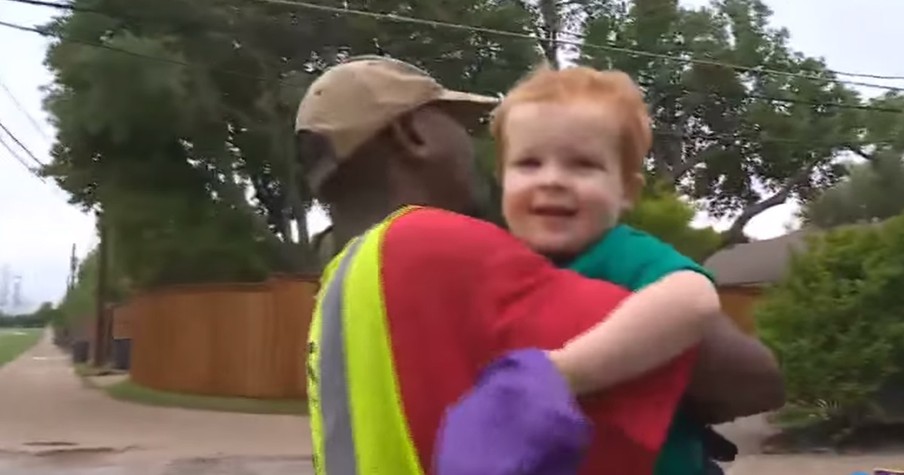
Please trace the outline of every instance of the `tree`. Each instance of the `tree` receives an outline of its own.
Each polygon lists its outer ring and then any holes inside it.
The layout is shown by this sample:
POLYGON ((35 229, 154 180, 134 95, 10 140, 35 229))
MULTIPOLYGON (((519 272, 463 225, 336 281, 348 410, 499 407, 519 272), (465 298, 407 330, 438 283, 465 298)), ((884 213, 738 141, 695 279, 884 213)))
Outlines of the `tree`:
POLYGON ((816 226, 829 227, 850 223, 882 220, 900 214, 904 209, 904 164, 904 123, 901 112, 904 108, 904 97, 898 92, 890 92, 871 99, 867 105, 872 109, 863 115, 864 136, 860 146, 850 148, 858 157, 866 162, 848 166, 848 179, 818 195, 802 212, 802 219, 816 226))
MULTIPOLYGON (((299 271, 316 269, 316 257, 308 247, 305 214, 312 202, 294 161, 292 124, 295 110, 306 86, 317 72, 349 55, 387 53, 429 69, 449 86, 495 94, 503 90, 538 57, 533 45, 508 43, 486 34, 402 24, 379 23, 372 19, 241 0, 191 2, 184 0, 78 0, 72 3, 75 12, 56 20, 48 29, 60 38, 48 52, 47 63, 56 77, 46 102, 59 131, 51 165, 45 170, 85 208, 104 210, 125 266, 138 285, 230 278, 256 279, 272 270, 299 271)), ((334 6, 439 17, 445 20, 511 30, 523 29, 518 22, 528 20, 523 12, 505 2, 471 1, 450 8, 438 2, 334 2, 334 6)))
POLYGON ((759 0, 719 0, 704 8, 683 8, 674 0, 584 0, 557 3, 542 0, 518 3, 534 17, 534 30, 548 63, 557 64, 562 57, 599 68, 618 68, 633 75, 644 89, 651 108, 655 133, 648 169, 652 179, 669 184, 677 193, 689 197, 715 218, 733 217, 732 227, 723 234, 720 247, 745 240, 743 229, 757 214, 794 198, 806 200, 840 180, 846 170, 835 161, 840 153, 860 149, 870 139, 862 134, 863 121, 858 94, 838 82, 822 61, 795 52, 787 45, 788 32, 768 26, 772 12, 759 0))
POLYGON ((856 148, 852 151, 867 162, 849 166, 850 178, 825 192, 806 207, 802 214, 803 219, 817 226, 828 227, 857 222, 881 220, 901 213, 904 209, 904 162, 904 123, 901 113, 904 108, 904 97, 898 92, 890 92, 869 100, 868 106, 872 108, 869 113, 864 115, 864 138, 862 142, 869 145, 856 148))
POLYGON ((904 213, 904 164, 899 153, 880 152, 874 154, 871 162, 852 165, 846 180, 827 190, 807 205, 802 212, 802 218, 806 223, 823 228, 828 228, 846 224, 876 222, 904 213))
MULTIPOLYGON (((227 2, 132 2, 87 0, 73 4, 82 9, 55 22, 51 29, 63 38, 48 52, 48 63, 57 78, 46 103, 60 130, 53 164, 47 171, 85 207, 113 208, 124 199, 144 211, 144 217, 159 216, 157 223, 173 231, 172 208, 160 209, 160 202, 179 203, 206 218, 209 233, 220 239, 264 240, 280 255, 284 267, 297 270, 311 264, 304 240, 294 243, 288 231, 294 219, 304 236, 304 214, 307 204, 292 180, 276 181, 270 177, 290 174, 292 110, 304 88, 286 71, 296 66, 301 71, 302 59, 285 65, 278 58, 285 50, 313 43, 315 29, 293 28, 293 18, 276 15, 262 7, 237 8, 227 2), (226 222, 245 219, 247 229, 237 230, 226 222), (255 199, 249 203, 244 190, 252 188, 255 199), (107 48, 84 47, 87 41, 107 48), (264 18, 272 23, 264 35, 264 18), (232 36, 229 25, 239 32, 232 36), (211 217, 223 217, 224 223, 211 217)), ((157 256, 160 261, 204 269, 203 259, 192 264, 177 261, 171 256, 157 256)), ((175 232, 185 242, 194 237, 176 227, 175 232)), ((111 228, 121 227, 112 209, 111 228)), ((141 228, 153 228, 154 222, 148 218, 141 228)), ((310 50, 298 53, 310 58, 310 50)), ((132 239, 122 239, 126 247, 132 239)))
POLYGON ((46 102, 59 130, 53 163, 46 169, 83 207, 105 210, 126 269, 140 285, 224 278, 255 279, 271 271, 316 270, 317 260, 306 241, 305 214, 312 202, 293 156, 292 116, 306 87, 321 70, 353 54, 387 54, 422 66, 449 87, 490 94, 502 93, 542 57, 553 63, 568 58, 599 67, 617 67, 635 75, 647 91, 657 134, 648 171, 714 215, 736 217, 723 244, 743 240, 743 227, 755 215, 792 197, 805 198, 836 182, 844 170, 834 163, 835 154, 844 149, 863 149, 861 117, 846 106, 859 106, 858 96, 838 83, 822 62, 789 50, 786 32, 768 27, 770 12, 759 0, 720 0, 701 10, 682 8, 673 0, 484 1, 396 0, 319 1, 319 5, 340 9, 327 12, 295 6, 244 0, 74 0, 74 12, 55 21, 47 30, 60 38, 48 52, 47 63, 56 77, 46 102), (354 15, 341 9, 402 15, 473 26, 478 29, 455 29, 354 15), (527 39, 489 33, 491 29, 530 35, 527 39), (712 61, 737 64, 736 68, 713 65, 712 61), (647 55, 627 54, 626 49, 648 51, 647 55))
POLYGON ((596 67, 622 69, 632 74, 645 88, 653 114, 655 135, 649 170, 658 179, 671 183, 679 192, 698 202, 713 217, 735 217, 732 226, 725 236, 724 245, 744 240, 743 228, 754 216, 793 197, 805 199, 837 181, 844 171, 834 161, 837 154, 859 143, 860 116, 847 106, 859 105, 857 94, 839 83, 820 60, 809 58, 788 48, 787 31, 769 27, 770 11, 760 0, 719 0, 704 8, 686 9, 673 0, 637 0, 633 2, 594 2, 607 6, 589 11, 584 27, 586 46, 582 47, 580 60, 596 67), (615 48, 649 51, 651 55, 634 55, 615 48), (734 68, 716 65, 715 61, 739 66, 734 68), (766 70, 785 71, 789 74, 770 74, 766 70))

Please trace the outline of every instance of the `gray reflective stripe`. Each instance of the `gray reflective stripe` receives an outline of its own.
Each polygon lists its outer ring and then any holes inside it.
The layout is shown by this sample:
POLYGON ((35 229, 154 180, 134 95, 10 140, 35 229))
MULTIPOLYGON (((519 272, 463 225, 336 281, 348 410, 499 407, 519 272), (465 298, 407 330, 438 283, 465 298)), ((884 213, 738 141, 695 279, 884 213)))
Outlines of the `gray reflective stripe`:
POLYGON ((320 344, 320 398, 323 426, 324 448, 323 473, 330 475, 357 475, 355 450, 350 413, 350 403, 347 377, 343 325, 343 303, 344 283, 349 265, 366 236, 362 236, 351 243, 347 252, 336 269, 326 290, 321 310, 322 330, 320 344))

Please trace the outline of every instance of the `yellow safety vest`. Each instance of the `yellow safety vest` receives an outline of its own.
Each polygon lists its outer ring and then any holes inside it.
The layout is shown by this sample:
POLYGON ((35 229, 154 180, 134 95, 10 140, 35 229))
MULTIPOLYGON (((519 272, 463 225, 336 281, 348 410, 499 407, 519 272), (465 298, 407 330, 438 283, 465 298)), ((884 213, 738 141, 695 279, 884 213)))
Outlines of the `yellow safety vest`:
POLYGON ((401 210, 349 243, 330 263, 324 271, 309 334, 307 371, 308 393, 316 475, 423 475, 404 412, 393 358, 380 272, 381 249, 385 232, 395 219, 414 208, 409 207, 401 210))

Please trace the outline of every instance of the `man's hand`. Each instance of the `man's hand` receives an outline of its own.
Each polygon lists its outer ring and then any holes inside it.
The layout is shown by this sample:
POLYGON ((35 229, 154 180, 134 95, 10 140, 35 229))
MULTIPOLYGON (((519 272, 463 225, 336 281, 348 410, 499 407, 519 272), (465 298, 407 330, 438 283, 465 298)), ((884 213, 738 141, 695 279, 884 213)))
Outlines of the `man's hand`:
POLYGON ((712 424, 727 422, 737 418, 756 414, 780 408, 785 402, 784 382, 777 362, 772 352, 755 337, 744 334, 728 316, 715 320, 704 336, 688 392, 687 402, 690 410, 701 422, 712 424))

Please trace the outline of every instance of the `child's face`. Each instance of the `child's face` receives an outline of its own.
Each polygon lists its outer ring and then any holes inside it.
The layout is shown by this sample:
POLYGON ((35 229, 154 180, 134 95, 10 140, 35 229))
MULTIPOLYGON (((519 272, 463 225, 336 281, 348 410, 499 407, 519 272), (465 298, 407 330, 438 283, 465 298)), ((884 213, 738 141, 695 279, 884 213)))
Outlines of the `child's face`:
POLYGON ((635 193, 642 184, 642 175, 626 179, 622 171, 617 128, 619 116, 607 107, 594 104, 541 102, 514 105, 508 112, 503 129, 506 145, 502 159, 503 213, 511 232, 538 252, 553 256, 570 256, 579 253, 615 225, 621 212, 629 206, 635 193))

